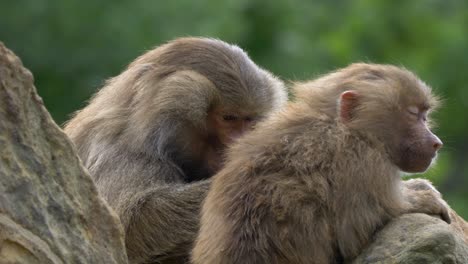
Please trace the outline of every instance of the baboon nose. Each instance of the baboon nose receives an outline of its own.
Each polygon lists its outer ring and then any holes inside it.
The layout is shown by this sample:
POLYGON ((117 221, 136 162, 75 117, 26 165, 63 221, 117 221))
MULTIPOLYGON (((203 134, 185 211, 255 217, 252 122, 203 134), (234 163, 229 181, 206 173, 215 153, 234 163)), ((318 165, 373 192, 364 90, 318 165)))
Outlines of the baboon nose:
POLYGON ((440 139, 436 137, 433 143, 433 147, 435 151, 438 151, 441 147, 442 149, 443 143, 440 139))

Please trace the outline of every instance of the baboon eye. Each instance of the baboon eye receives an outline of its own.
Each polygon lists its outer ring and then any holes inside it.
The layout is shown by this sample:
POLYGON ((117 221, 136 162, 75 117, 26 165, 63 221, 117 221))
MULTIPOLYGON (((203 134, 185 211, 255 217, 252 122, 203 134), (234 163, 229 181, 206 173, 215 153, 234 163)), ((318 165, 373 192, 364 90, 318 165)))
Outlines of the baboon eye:
POLYGON ((235 121, 239 118, 237 116, 231 115, 223 115, 223 120, 228 121, 235 121))
POLYGON ((408 112, 412 115, 419 116, 419 110, 416 106, 412 106, 408 108, 408 112))

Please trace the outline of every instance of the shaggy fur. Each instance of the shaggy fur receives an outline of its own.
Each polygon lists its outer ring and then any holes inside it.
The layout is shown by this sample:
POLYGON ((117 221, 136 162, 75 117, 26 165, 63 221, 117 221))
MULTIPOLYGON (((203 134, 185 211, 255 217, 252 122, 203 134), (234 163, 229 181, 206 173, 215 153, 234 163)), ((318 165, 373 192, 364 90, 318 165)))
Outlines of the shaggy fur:
MULTIPOLYGON (((265 121, 230 149, 225 166, 213 179, 213 184, 203 205, 200 231, 193 250, 192 261, 196 264, 246 264, 313 263, 322 264, 349 261, 356 257, 369 242, 374 232, 392 218, 407 212, 420 212, 440 215, 449 222, 447 206, 435 189, 426 180, 411 180, 403 184, 400 178, 401 172, 393 152, 401 151, 396 146, 395 137, 399 137, 409 128, 405 125, 406 105, 433 107, 437 101, 430 89, 410 72, 393 66, 365 64, 354 64, 346 68, 311 82, 296 85, 296 100, 284 110, 265 121), (354 90, 359 96, 350 114, 352 118, 344 122, 340 114, 341 104, 340 95, 347 90, 354 90)), ((420 140, 425 135, 412 135, 411 141, 420 140)))
POLYGON ((125 229, 128 255, 131 263, 184 263, 198 228, 199 210, 209 184, 206 179, 213 174, 204 166, 198 151, 203 146, 207 131, 207 112, 218 106, 227 106, 250 112, 262 117, 280 107, 288 99, 283 83, 269 73, 255 65, 241 49, 218 40, 199 38, 181 38, 154 49, 138 58, 120 75, 111 79, 92 99, 89 104, 72 118, 65 127, 65 131, 75 144, 80 157, 95 181, 100 193, 118 213, 125 229))

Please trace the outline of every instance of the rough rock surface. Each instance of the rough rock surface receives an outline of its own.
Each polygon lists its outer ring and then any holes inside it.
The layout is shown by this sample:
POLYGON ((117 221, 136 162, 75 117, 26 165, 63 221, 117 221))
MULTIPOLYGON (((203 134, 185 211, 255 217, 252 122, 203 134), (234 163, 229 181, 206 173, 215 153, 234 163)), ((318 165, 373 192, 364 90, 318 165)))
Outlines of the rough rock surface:
POLYGON ((468 246, 464 232, 460 227, 467 224, 458 216, 452 211, 452 221, 455 220, 451 225, 437 218, 422 214, 412 214, 404 215, 392 221, 376 234, 374 241, 352 264, 359 264, 369 263, 416 264, 436 263, 445 264, 464 264, 468 263, 468 246))
POLYGON ((71 143, 66 136, 50 117, 34 87, 32 74, 23 67, 20 60, 0 42, 0 263, 127 263, 121 227, 116 216, 100 198, 92 181, 81 165, 71 143))

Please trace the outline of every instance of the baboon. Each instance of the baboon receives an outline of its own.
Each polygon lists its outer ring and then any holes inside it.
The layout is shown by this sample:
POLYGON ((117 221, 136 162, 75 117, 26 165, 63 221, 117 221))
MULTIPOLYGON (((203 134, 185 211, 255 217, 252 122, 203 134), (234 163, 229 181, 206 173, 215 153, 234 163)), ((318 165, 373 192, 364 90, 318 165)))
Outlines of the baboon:
POLYGON ((450 222, 447 206, 435 189, 425 180, 410 180, 403 184, 400 172, 423 172, 428 168, 442 145, 442 141, 429 130, 428 114, 437 104, 438 100, 431 92, 430 88, 409 71, 395 66, 359 63, 354 64, 311 82, 296 85, 294 89, 296 100, 260 124, 254 130, 229 148, 224 168, 214 178, 202 209, 201 226, 192 254, 192 261, 196 264, 244 264, 315 263, 319 264, 347 262, 356 257, 368 243, 376 230, 391 219, 404 213, 417 212, 440 215, 445 221, 450 222))
POLYGON ((78 112, 65 126, 65 131, 75 144, 81 160, 92 176, 101 195, 119 215, 124 228, 128 256, 131 263, 186 263, 198 229, 199 210, 210 183, 209 179, 222 165, 225 148, 261 119, 277 109, 287 101, 286 89, 281 81, 252 62, 244 51, 238 47, 218 40, 205 38, 180 38, 152 50, 133 61, 123 73, 109 80, 84 109, 78 112))

